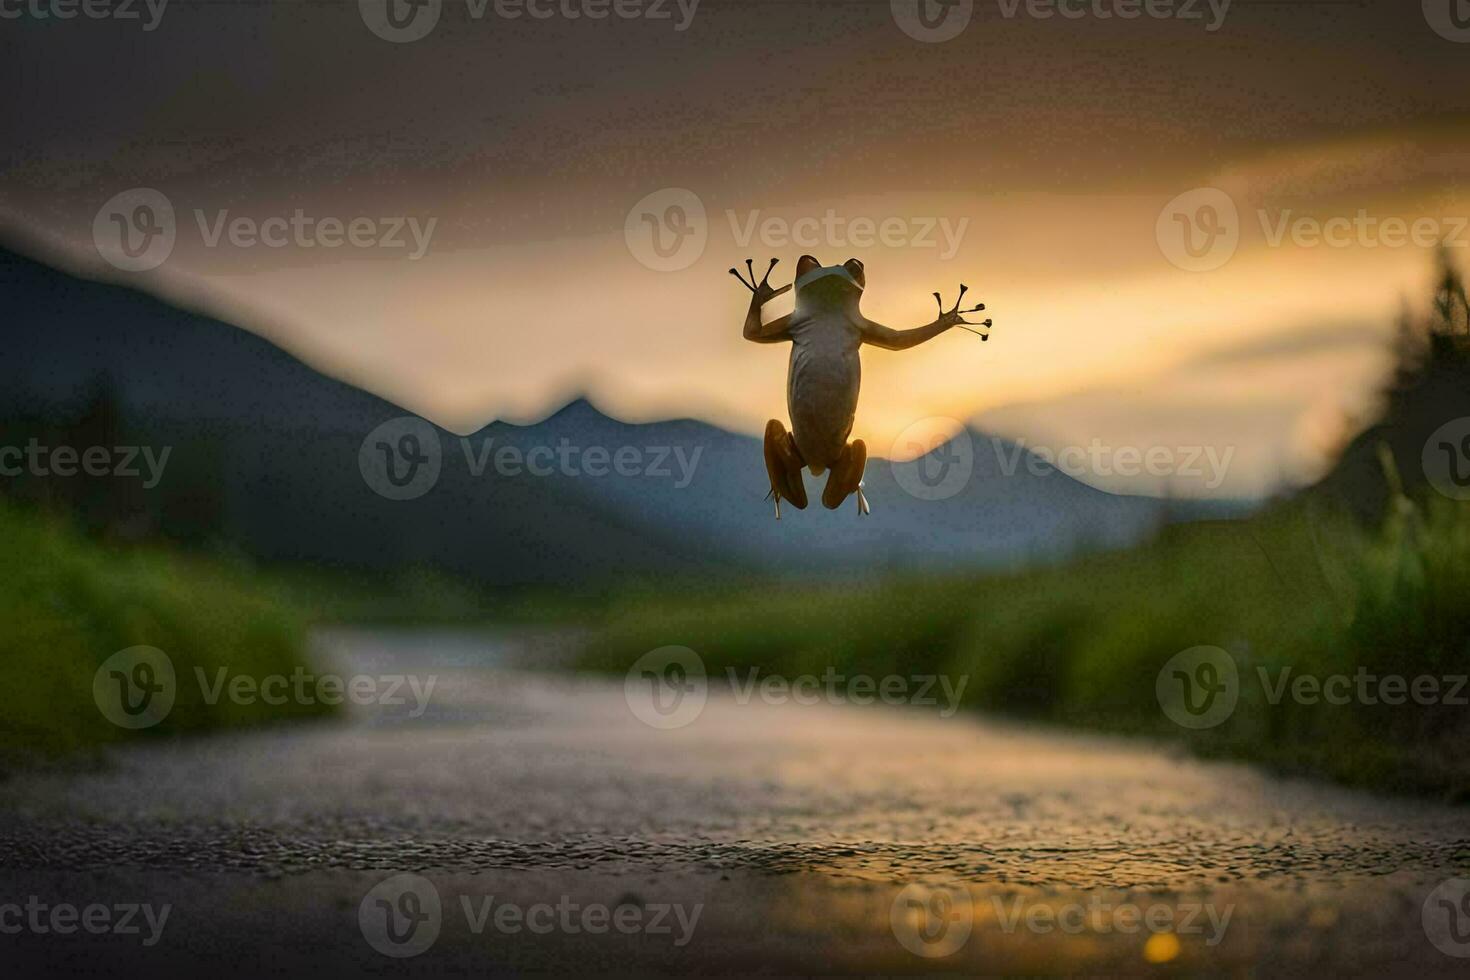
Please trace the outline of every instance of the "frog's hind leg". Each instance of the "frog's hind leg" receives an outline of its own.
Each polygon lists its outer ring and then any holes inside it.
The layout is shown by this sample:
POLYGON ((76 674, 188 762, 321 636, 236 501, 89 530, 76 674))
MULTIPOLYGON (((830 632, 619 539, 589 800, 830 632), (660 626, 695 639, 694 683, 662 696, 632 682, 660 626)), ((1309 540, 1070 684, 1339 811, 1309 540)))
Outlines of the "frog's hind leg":
POLYGON ((857 439, 848 444, 832 467, 822 498, 824 506, 829 509, 835 509, 854 492, 858 495, 859 513, 865 515, 870 512, 862 490, 863 477, 866 461, 866 447, 863 440, 857 439))
POLYGON ((775 500, 776 518, 780 520, 780 501, 784 498, 798 509, 805 509, 808 501, 801 471, 805 464, 792 436, 778 419, 771 419, 767 424, 764 440, 764 456, 771 487, 770 497, 775 500))

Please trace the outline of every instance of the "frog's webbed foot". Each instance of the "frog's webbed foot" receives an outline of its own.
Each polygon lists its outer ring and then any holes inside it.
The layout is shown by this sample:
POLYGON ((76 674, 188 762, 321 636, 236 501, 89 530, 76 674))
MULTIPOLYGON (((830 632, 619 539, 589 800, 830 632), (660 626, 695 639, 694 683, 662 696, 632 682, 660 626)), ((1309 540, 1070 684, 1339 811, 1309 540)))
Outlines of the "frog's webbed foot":
POLYGON ((950 326, 959 326, 979 336, 983 341, 988 340, 988 331, 993 321, 989 318, 977 323, 964 320, 963 315, 986 310, 985 304, 981 303, 969 309, 961 310, 960 306, 968 287, 964 284, 960 284, 958 297, 953 308, 948 311, 944 310, 940 292, 933 293, 939 308, 939 321, 950 326), (985 331, 969 329, 973 327, 984 327, 985 331))
POLYGON ((770 286, 768 281, 771 272, 778 263, 778 259, 772 258, 763 278, 758 283, 754 274, 753 260, 748 258, 746 262, 749 278, 749 282, 734 268, 728 269, 729 273, 754 294, 754 301, 761 304, 792 289, 792 284, 777 289, 770 286))
POLYGON ((778 419, 770 419, 767 424, 764 441, 764 456, 771 488, 766 499, 774 500, 776 519, 780 520, 780 500, 786 498, 798 509, 805 509, 808 500, 801 470, 805 464, 792 436, 778 419))
POLYGON ((849 496, 855 492, 858 496, 858 506, 860 515, 868 513, 867 501, 862 492, 864 473, 867 456, 865 442, 861 439, 855 439, 845 447, 839 457, 832 465, 822 499, 825 507, 834 510, 849 496))

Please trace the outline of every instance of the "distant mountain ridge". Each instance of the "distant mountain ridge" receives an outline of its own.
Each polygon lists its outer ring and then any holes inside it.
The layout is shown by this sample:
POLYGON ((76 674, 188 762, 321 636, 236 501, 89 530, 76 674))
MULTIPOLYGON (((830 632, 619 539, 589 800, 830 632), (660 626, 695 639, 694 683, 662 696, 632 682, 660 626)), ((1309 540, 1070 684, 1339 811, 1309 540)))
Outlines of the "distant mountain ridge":
MULTIPOLYGON (((141 505, 164 534, 217 539, 267 560, 306 560, 385 570, 427 563, 495 585, 591 584, 623 578, 828 572, 854 574, 900 568, 974 567, 1058 557, 1084 547, 1125 545, 1149 533, 1167 516, 1160 500, 1107 494, 1043 465, 1034 474, 1023 449, 1014 467, 1000 465, 1018 447, 969 431, 919 462, 897 466, 872 458, 864 484, 874 515, 859 519, 853 504, 829 513, 818 503, 774 521, 758 439, 689 419, 633 424, 613 419, 582 398, 529 426, 497 422, 462 437, 422 422, 416 430, 438 446, 439 476, 421 496, 393 501, 374 491, 360 466, 359 454, 384 451, 363 441, 404 410, 372 394, 322 374, 257 335, 123 287, 82 280, 0 250, 6 358, 0 369, 0 444, 40 431, 56 438, 104 384, 130 439, 175 447, 174 472, 141 505), (971 476, 936 489, 926 484, 968 464, 971 476), (177 514, 195 513, 195 524, 180 530, 177 514)), ((37 489, 31 476, 8 488, 23 496, 37 489)))

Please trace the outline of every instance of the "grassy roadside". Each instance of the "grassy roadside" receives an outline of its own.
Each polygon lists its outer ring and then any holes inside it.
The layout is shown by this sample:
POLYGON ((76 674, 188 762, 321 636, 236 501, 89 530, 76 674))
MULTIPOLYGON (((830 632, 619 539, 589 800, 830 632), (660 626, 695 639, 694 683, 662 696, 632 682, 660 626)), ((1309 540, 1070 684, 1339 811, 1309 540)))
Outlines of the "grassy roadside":
POLYGON ((792 676, 833 668, 847 674, 942 674, 968 678, 963 706, 1092 729, 1154 735, 1182 743, 1201 754, 1249 759, 1372 788, 1470 798, 1470 765, 1458 748, 1470 730, 1470 710, 1450 704, 1309 703, 1288 693, 1272 701, 1283 677, 1349 675, 1443 676, 1470 673, 1470 508, 1440 502, 1423 514, 1409 507, 1378 534, 1367 533, 1345 517, 1295 502, 1249 520, 1175 526, 1148 546, 1016 575, 878 581, 862 587, 629 597, 617 605, 582 660, 586 668, 619 673, 650 648, 673 644, 694 648, 712 675, 752 668, 792 676), (1155 680, 1173 655, 1202 644, 1224 649, 1238 669, 1239 702, 1226 720, 1214 727, 1192 731, 1173 723, 1161 707, 1155 680))
POLYGON ((322 705, 237 703, 226 697, 207 703, 194 674, 200 667, 213 679, 218 669, 257 677, 290 673, 305 662, 305 618, 279 594, 256 583, 252 577, 221 562, 152 548, 110 548, 86 539, 62 523, 0 501, 0 579, 6 586, 0 593, 0 651, 9 694, 0 720, 0 767, 49 758, 130 737, 204 730, 324 713, 322 705), (172 660, 178 680, 176 704, 155 727, 134 734, 106 721, 92 697, 93 678, 102 662, 115 652, 136 645, 159 647, 172 660))
POLYGON ((554 592, 543 589, 495 590, 429 567, 411 567, 387 574, 299 564, 267 566, 260 569, 272 592, 288 598, 283 601, 310 610, 313 624, 348 624, 358 627, 408 628, 417 627, 460 627, 468 629, 519 625, 542 626, 582 625, 599 620, 606 606, 602 596, 594 593, 554 592))

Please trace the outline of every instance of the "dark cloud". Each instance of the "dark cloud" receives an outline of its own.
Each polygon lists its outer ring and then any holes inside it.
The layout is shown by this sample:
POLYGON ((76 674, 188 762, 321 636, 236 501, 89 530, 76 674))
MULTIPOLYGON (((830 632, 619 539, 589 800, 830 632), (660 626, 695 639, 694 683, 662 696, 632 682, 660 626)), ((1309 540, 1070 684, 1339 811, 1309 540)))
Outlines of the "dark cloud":
POLYGON ((969 29, 945 44, 920 44, 897 30, 887 2, 746 2, 703 0, 685 32, 664 21, 472 20, 463 0, 447 0, 439 27, 420 42, 390 45, 365 29, 355 2, 228 3, 173 0, 153 33, 116 23, 6 21, 0 36, 0 127, 6 135, 0 193, 18 199, 81 193, 93 184, 151 179, 213 198, 353 193, 384 198, 463 198, 497 216, 492 233, 534 237, 542 223, 582 231, 615 227, 631 188, 684 183, 734 196, 759 193, 776 204, 820 192, 853 193, 1038 189, 1063 193, 1123 186, 1170 169, 1204 173, 1267 146, 1307 142, 1470 110, 1470 58, 1429 30, 1416 4, 1234 4, 1218 32, 1187 21, 1005 18, 998 2, 979 2, 969 29))

